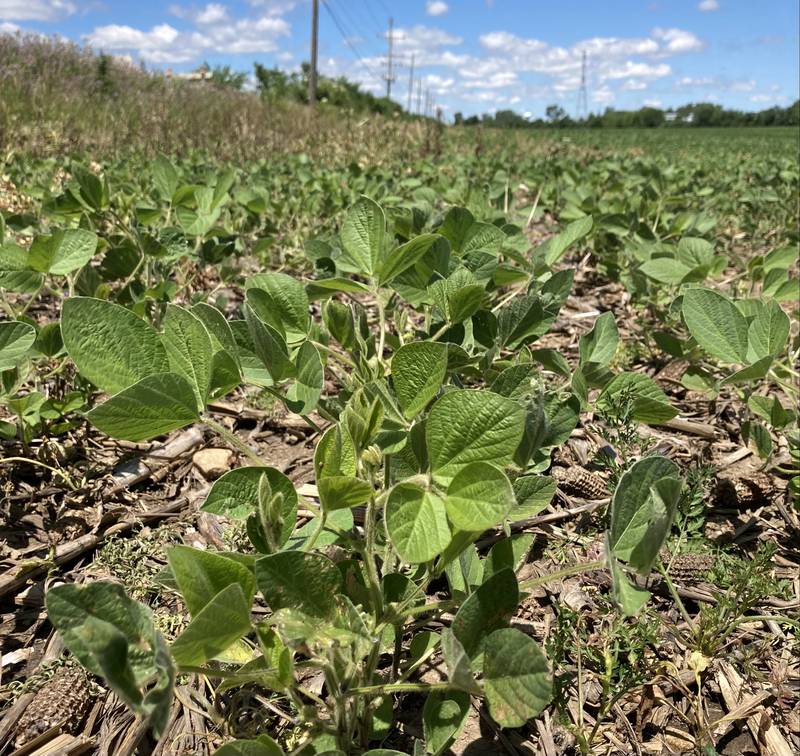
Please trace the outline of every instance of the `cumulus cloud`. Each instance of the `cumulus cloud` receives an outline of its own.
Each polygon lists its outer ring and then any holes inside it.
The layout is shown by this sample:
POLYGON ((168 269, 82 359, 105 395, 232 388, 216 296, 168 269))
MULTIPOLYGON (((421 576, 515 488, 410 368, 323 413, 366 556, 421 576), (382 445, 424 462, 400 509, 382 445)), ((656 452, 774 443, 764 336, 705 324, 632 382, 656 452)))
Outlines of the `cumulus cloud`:
POLYGON ((703 12, 711 12, 715 11, 719 9, 719 4, 718 0, 702 0, 698 5, 698 9, 703 12))
POLYGON ((705 46, 703 42, 694 34, 690 32, 675 28, 660 28, 658 27, 652 30, 652 36, 660 42, 662 54, 676 54, 701 51, 705 46))
POLYGON ((440 0, 429 0, 426 5, 426 13, 430 16, 441 16, 448 12, 449 8, 448 4, 440 0))
POLYGON ((39 21, 54 21, 77 12, 77 6, 69 0, 0 0, 0 21, 16 21, 20 20, 39 21))

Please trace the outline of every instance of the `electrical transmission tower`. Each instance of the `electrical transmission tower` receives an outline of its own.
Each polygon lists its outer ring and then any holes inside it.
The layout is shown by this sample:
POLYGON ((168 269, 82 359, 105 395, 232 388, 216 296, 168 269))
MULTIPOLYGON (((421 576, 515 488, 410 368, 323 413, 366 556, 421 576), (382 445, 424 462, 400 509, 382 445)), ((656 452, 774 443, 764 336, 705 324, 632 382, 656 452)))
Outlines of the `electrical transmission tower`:
POLYGON ((391 92, 392 84, 395 80, 393 68, 393 43, 394 39, 393 28, 393 19, 390 17, 388 21, 388 32, 387 36, 388 44, 387 71, 385 78, 387 86, 386 95, 388 100, 391 96, 391 92))
POLYGON ((588 115, 588 99, 586 78, 587 66, 587 54, 585 50, 582 53, 581 78, 580 88, 578 93, 578 97, 576 115, 576 119, 586 118, 588 115))

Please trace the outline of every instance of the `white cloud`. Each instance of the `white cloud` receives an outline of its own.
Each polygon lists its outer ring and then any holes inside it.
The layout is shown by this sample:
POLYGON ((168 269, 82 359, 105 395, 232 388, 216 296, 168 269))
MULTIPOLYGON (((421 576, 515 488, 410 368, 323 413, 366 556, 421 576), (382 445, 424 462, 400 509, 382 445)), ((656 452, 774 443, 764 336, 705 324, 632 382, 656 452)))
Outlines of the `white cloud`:
POLYGON ((718 0, 702 0, 698 5, 698 9, 703 12, 712 12, 718 10, 720 6, 718 0))
POLYGON ((440 0, 429 0, 426 5, 426 13, 430 16, 439 16, 448 12, 449 8, 448 4, 440 0))
POLYGON ((592 100, 597 103, 602 104, 608 104, 614 101, 615 97, 614 92, 607 86, 605 85, 597 89, 592 92, 592 100))
POLYGON ((671 73, 671 69, 669 65, 663 64, 652 65, 647 63, 635 63, 631 61, 626 61, 623 65, 609 69, 600 76, 604 79, 622 79, 630 77, 641 78, 659 78, 667 76, 671 73))
POLYGON ((15 34, 21 31, 21 28, 15 24, 7 22, 2 22, 4 23, 0 23, 0 34, 15 34))
POLYGON ((652 36, 661 43, 662 54, 677 54, 689 52, 696 52, 704 49, 705 45, 695 34, 687 31, 675 28, 662 28, 658 27, 652 30, 652 36))
POLYGON ((729 87, 731 91, 738 92, 749 92, 754 90, 756 86, 756 80, 738 80, 730 83, 729 87))
POLYGON ((148 61, 158 64, 172 64, 189 63, 209 53, 238 54, 269 53, 278 51, 277 39, 290 33, 289 24, 283 19, 273 15, 229 20, 224 6, 210 3, 195 19, 199 27, 190 31, 179 31, 168 24, 161 24, 145 31, 128 26, 115 24, 97 27, 84 40, 93 47, 108 51, 129 51, 148 61))
POLYGON ((643 102, 644 106, 656 108, 660 108, 662 104, 662 100, 653 98, 651 99, 645 99, 643 102))
POLYGON ((227 20, 227 10, 224 5, 217 3, 208 3, 205 8, 196 15, 195 22, 199 25, 208 25, 217 24, 227 20))
POLYGON ((74 14, 77 10, 77 6, 69 0, 0 0, 0 21, 22 20, 41 21, 53 21, 66 16, 74 14))
POLYGON ((775 104, 785 102, 787 101, 787 97, 783 95, 767 94, 762 93, 753 95, 749 99, 751 102, 760 104, 769 103, 775 104))
POLYGON ((700 87, 711 86, 715 84, 715 79, 711 77, 693 77, 685 76, 676 81, 676 86, 683 88, 684 87, 700 87))
POLYGON ((646 90, 648 86, 646 82, 636 79, 629 79, 621 85, 620 89, 624 91, 639 91, 646 90))

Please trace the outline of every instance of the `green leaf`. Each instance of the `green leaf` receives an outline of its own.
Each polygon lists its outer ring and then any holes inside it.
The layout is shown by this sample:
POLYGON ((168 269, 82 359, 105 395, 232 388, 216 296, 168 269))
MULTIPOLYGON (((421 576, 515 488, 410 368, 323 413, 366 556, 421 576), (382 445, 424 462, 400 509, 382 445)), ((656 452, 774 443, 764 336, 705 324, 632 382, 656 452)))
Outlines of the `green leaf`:
POLYGON ((385 216, 381 207, 371 199, 363 196, 348 211, 341 232, 343 251, 337 262, 338 267, 342 270, 371 277, 375 277, 384 258, 387 241, 385 216))
POLYGON ((47 593, 46 600, 48 615, 70 652, 92 673, 103 676, 114 692, 152 726, 157 736, 164 730, 169 714, 175 671, 163 637, 155 630, 150 609, 126 596, 122 585, 108 582, 97 582, 82 586, 64 584, 53 587, 47 593), (155 684, 146 693, 143 688, 154 680, 155 684))
POLYGON ((239 520, 245 520, 258 508, 258 490, 262 476, 266 476, 273 494, 281 494, 283 498, 282 516, 283 520, 283 528, 279 546, 285 545, 294 530, 298 501, 297 493, 291 480, 275 468, 251 466, 228 471, 214 482, 201 509, 216 514, 239 520))
POLYGON ((443 752, 462 728, 470 709, 470 697, 468 693, 461 691, 434 691, 428 694, 423 710, 423 727, 427 753, 437 756, 443 752))
POLYGON ((755 362, 766 357, 774 357, 780 355, 785 348, 789 336, 790 326, 790 319, 775 300, 769 300, 763 304, 749 326, 748 331, 748 347, 747 358, 750 363, 755 362))
POLYGON ((101 431, 114 438, 136 442, 143 441, 186 426, 199 419, 194 391, 184 377, 173 373, 160 373, 147 377, 118 393, 88 413, 87 418, 101 431))
POLYGON ((30 269, 28 262, 28 252, 15 243, 0 244, 0 289, 22 293, 34 293, 42 286, 44 278, 42 274, 30 269))
POLYGON ((199 614, 222 591, 232 585, 238 585, 242 590, 245 601, 251 605, 255 592, 255 580, 250 569, 231 558, 218 554, 177 544, 168 550, 167 554, 170 569, 190 613, 193 617, 199 614))
POLYGON ((387 501, 385 511, 385 524, 390 541, 402 559, 411 564, 422 563, 432 560, 444 551, 451 539, 444 502, 435 492, 425 490, 411 483, 400 483, 392 488, 387 501))
POLYGON ((534 542, 534 535, 527 533, 518 533, 509 537, 505 537, 493 545, 484 562, 484 579, 504 569, 510 569, 516 572, 524 561, 528 554, 534 542))
POLYGON ((179 177, 176 169, 168 158, 159 152, 151 165, 151 175, 153 183, 161 199, 169 203, 178 188, 179 177))
POLYGON ((609 542, 614 555, 642 574, 648 574, 671 527, 682 486, 677 465, 664 456, 651 456, 642 459, 632 465, 622 476, 615 491, 611 505, 609 542))
POLYGON ((131 311, 119 305, 99 299, 84 297, 72 297, 65 301, 62 308, 61 327, 65 348, 81 374, 101 389, 110 394, 116 393, 149 376, 168 372, 170 368, 166 351, 158 334, 145 322, 131 311))
POLYGON ((516 453, 516 460, 520 466, 525 466, 530 459, 544 450, 561 444, 568 438, 577 425, 580 413, 580 402, 574 395, 564 399, 555 393, 537 395, 529 402, 525 416, 525 422, 523 438, 516 453))
POLYGON ((675 417, 678 413, 677 409, 671 405, 668 397, 653 379, 648 376, 638 373, 626 372, 618 375, 606 386, 598 397, 596 405, 598 409, 617 414, 621 406, 629 400, 631 404, 631 418, 639 422, 654 424, 660 423, 675 417))
POLYGON ((288 406, 298 414, 304 415, 310 413, 318 404, 324 384, 324 373, 322 363, 317 348, 309 341, 305 341, 300 347, 295 362, 295 382, 289 387, 286 397, 288 406))
POLYGON ((717 292, 707 289, 698 288, 685 291, 682 304, 682 313, 688 329, 699 345, 711 355, 728 363, 743 363, 747 361, 748 338, 748 324, 741 312, 728 298, 717 292))
POLYGON ((731 374, 721 381, 721 385, 747 383, 765 378, 774 360, 772 356, 767 356, 731 374))
POLYGON ((373 493, 373 487, 367 482, 353 477, 332 475, 321 478, 317 483, 321 503, 324 510, 328 512, 354 507, 367 501, 373 493))
POLYGON ((426 255, 431 248, 441 237, 437 234, 424 234, 415 237, 390 252, 380 266, 378 274, 378 283, 382 286, 387 284, 393 279, 415 265, 420 259, 426 255))
POLYGON ((692 268, 677 260, 671 257, 659 257, 650 259, 641 265, 639 270, 650 278, 660 283, 675 286, 679 285, 691 272, 692 268))
POLYGON ((302 283, 289 275, 276 272, 258 274, 249 278, 246 283, 247 302, 262 321, 284 332, 289 343, 296 343, 306 338, 310 325, 308 296, 302 283))
POLYGON ((537 251, 542 250, 544 254, 544 260, 546 265, 550 267, 561 258, 568 248, 578 241, 586 236, 591 231, 593 224, 593 220, 591 216, 585 216, 574 221, 567 226, 563 231, 547 240, 537 251))
POLYGON ((483 670, 484 690, 490 715, 501 727, 520 727, 540 713, 550 701, 552 696, 552 680, 545 655, 537 643, 519 630, 512 628, 503 628, 492 633, 486 640, 483 670))
POLYGON ((677 258, 685 265, 692 269, 703 266, 710 266, 714 259, 714 249, 713 244, 702 238, 690 237, 683 237, 679 242, 677 248, 677 258))
POLYGON ((171 372, 183 376, 191 385, 196 397, 198 410, 202 410, 207 400, 212 370, 213 348, 212 339, 202 321, 190 311, 171 304, 167 304, 163 322, 162 342, 166 350, 171 372))
POLYGON ((606 534, 607 549, 606 554, 608 564, 612 579, 612 597, 621 610, 625 617, 635 617, 650 598, 650 593, 631 584, 621 566, 608 547, 608 535, 606 534))
POLYGON ((531 363, 514 365, 502 371, 491 384, 490 390, 502 396, 513 399, 519 399, 530 393, 532 389, 532 379, 535 373, 535 368, 531 363))
POLYGON ((503 569, 489 576, 474 592, 470 594, 461 606, 451 624, 452 631, 463 647, 470 659, 475 659, 483 649, 483 642, 487 635, 498 628, 505 626, 516 610, 519 600, 519 591, 516 577, 512 569, 503 569))
POLYGON ((607 312, 598 316, 590 332, 581 337, 579 342, 580 364, 593 363, 606 366, 611 362, 615 355, 619 341, 619 333, 612 312, 607 312))
POLYGON ((5 321, 0 323, 0 371, 11 370, 21 363, 36 340, 36 330, 32 325, 19 321, 5 321))
POLYGON ((269 373, 273 381, 277 383, 287 378, 295 377, 296 368, 290 359, 286 343, 280 332, 270 325, 262 321, 249 305, 245 305, 244 311, 247 327, 255 353, 269 373))
POLYGON ((448 488, 445 503, 447 514, 455 529, 471 531, 486 530, 502 522, 515 502, 510 482, 504 472, 488 462, 475 462, 462 467, 452 480, 448 488))
POLYGON ((535 516, 545 509, 552 500, 556 492, 556 484, 552 477, 536 475, 520 476, 514 480, 513 487, 516 503, 509 514, 509 519, 516 521, 524 520, 535 516))
POLYGON ((284 756, 284 752, 278 744, 270 737, 262 734, 258 736, 255 740, 235 740, 227 743, 215 751, 213 756, 284 756))
POLYGON ((470 661, 461 643, 451 628, 445 628, 441 634, 442 655, 448 672, 448 679, 451 684, 458 689, 474 695, 480 695, 482 691, 475 680, 470 661))
POLYGON ((40 272, 56 275, 67 275, 82 267, 91 260, 95 253, 98 241, 97 235, 90 231, 83 229, 70 229, 62 231, 58 231, 51 236, 37 239, 31 247, 28 262, 31 268, 40 272))
POLYGON ((319 554, 296 551, 286 551, 259 558, 256 562, 256 581, 259 589, 273 612, 285 608, 298 611, 312 617, 330 618, 336 610, 336 595, 343 590, 342 573, 332 561, 319 554))
POLYGON ((498 466, 503 466, 510 462, 522 436, 523 430, 524 412, 517 403, 488 391, 458 390, 447 393, 437 400, 430 412, 426 426, 426 438, 431 469, 434 478, 440 485, 447 486, 458 472, 472 462, 489 462, 498 466))
POLYGON ((755 449, 761 459, 768 459, 772 453, 773 447, 772 438, 768 429, 761 423, 750 421, 742 425, 742 436, 746 443, 755 449))
POLYGON ((172 645, 171 649, 175 661, 180 665, 198 665, 214 658, 251 630, 250 616, 252 601, 246 598, 239 584, 231 584, 218 593, 192 620, 172 645))
POLYGON ((440 388, 445 377, 447 368, 447 348, 445 344, 430 342, 412 342, 400 347, 393 356, 391 365, 393 385, 401 407, 406 417, 411 418, 420 412, 436 394, 440 388))

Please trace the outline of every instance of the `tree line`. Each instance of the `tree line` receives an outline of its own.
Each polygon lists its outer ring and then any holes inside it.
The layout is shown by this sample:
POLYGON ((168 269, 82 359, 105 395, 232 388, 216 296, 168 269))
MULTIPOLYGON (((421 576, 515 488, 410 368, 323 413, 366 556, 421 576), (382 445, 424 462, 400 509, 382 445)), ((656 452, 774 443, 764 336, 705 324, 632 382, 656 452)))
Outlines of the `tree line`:
POLYGON ((572 119, 560 105, 549 105, 546 109, 544 118, 528 119, 512 110, 499 110, 493 114, 488 113, 466 117, 461 113, 456 113, 454 119, 456 125, 475 126, 480 125, 499 128, 560 128, 573 127, 608 128, 711 127, 773 126, 800 126, 800 100, 785 108, 773 107, 755 112, 727 109, 715 103, 692 103, 668 110, 648 106, 629 111, 617 110, 609 107, 601 114, 589 114, 586 118, 572 119))

